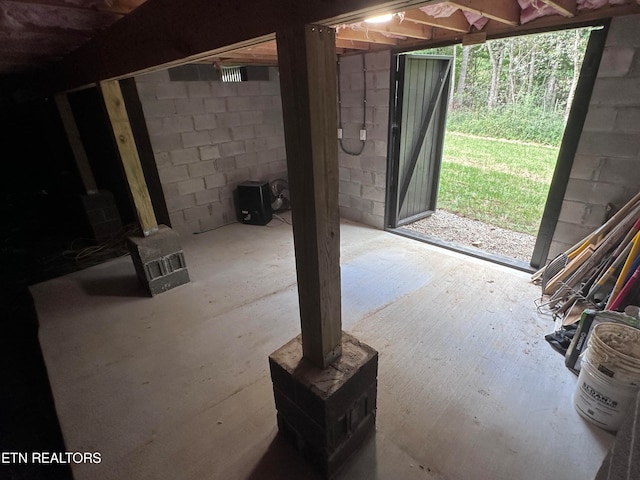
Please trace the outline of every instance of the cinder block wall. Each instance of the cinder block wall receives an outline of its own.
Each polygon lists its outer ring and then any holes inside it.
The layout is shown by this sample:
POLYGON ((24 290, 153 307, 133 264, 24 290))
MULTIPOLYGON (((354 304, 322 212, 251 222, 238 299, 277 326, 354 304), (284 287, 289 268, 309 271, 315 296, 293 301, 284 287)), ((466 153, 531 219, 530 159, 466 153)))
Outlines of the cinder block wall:
MULTIPOLYGON (((366 73, 366 115, 365 126, 367 138, 361 155, 351 155, 339 148, 340 180, 340 191, 339 204, 342 217, 382 229, 384 225, 388 127, 390 79, 390 52, 364 54, 366 73)), ((341 57, 340 64, 341 115, 343 131, 343 147, 352 152, 357 152, 360 148, 359 133, 362 128, 363 110, 363 94, 365 86, 365 78, 363 74, 362 55, 341 57)))
POLYGON ((276 68, 270 68, 268 81, 250 81, 234 83, 223 83, 219 80, 203 81, 171 81, 167 70, 152 73, 135 77, 172 225, 179 233, 186 234, 203 232, 236 221, 233 193, 238 183, 248 180, 270 181, 276 178, 286 178, 286 159, 278 72, 276 68))
POLYGON ((640 190, 640 15, 613 18, 593 91, 585 124, 579 143, 558 223, 548 257, 554 258, 602 224, 606 216, 606 207, 609 202, 620 208, 640 190))

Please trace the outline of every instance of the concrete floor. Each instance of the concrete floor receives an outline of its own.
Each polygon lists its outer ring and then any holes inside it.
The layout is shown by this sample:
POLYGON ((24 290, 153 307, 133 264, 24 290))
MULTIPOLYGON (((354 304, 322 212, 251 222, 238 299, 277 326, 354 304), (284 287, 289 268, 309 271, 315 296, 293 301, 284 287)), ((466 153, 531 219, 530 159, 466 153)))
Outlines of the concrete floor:
MULTIPOLYGON (((275 219, 266 227, 236 224, 182 239, 192 282, 151 299, 143 296, 128 256, 30 287, 40 320, 40 339, 68 451, 100 451, 102 463, 74 465, 75 479, 318 479, 290 446, 278 437, 267 356, 300 332, 291 226, 275 219)), ((539 295, 528 274, 356 224, 342 223, 343 328, 380 352, 377 432, 340 472, 339 479, 568 479, 593 479, 614 437, 584 421, 573 408, 572 397, 577 378, 564 367, 563 360, 543 339, 554 327, 551 319, 537 313, 534 301, 539 295)))

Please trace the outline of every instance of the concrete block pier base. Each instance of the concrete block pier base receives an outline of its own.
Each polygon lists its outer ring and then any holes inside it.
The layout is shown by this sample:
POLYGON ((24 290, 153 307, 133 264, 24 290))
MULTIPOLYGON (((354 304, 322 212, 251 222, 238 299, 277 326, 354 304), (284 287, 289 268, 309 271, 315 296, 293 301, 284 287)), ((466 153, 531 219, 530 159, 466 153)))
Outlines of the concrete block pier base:
POLYGON ((189 276, 178 233, 164 225, 159 225, 158 232, 148 237, 128 237, 127 242, 137 275, 140 281, 147 289, 149 293, 153 296, 189 282, 189 276))
POLYGON ((332 478, 349 457, 375 429, 378 354, 374 349, 343 332, 341 357, 325 369, 320 369, 303 357, 301 336, 295 338, 270 355, 269 360, 276 406, 279 432, 291 441, 299 452, 327 478, 332 478))

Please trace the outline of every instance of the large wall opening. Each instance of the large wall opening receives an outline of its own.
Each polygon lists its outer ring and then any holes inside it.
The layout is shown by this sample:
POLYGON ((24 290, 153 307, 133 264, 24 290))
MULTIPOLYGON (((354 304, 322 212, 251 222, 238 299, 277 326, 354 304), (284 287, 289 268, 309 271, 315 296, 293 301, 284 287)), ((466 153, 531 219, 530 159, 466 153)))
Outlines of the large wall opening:
MULTIPOLYGON (((425 126, 427 140, 421 149, 437 152, 430 160, 431 165, 420 174, 431 176, 432 201, 426 203, 404 222, 395 223, 403 232, 458 250, 525 270, 532 270, 530 265, 565 129, 578 83, 591 28, 582 28, 488 41, 482 44, 450 47, 413 52, 411 56, 450 57, 450 85, 445 86, 447 94, 446 123, 425 126), (438 129, 444 128, 441 152, 437 153, 438 129)), ((402 112, 402 102, 409 110, 422 101, 415 94, 431 87, 418 85, 413 94, 408 82, 415 82, 408 70, 399 74, 398 82, 407 82, 404 92, 411 97, 397 99, 397 109, 402 112)), ((409 196, 397 202, 409 202, 419 186, 413 179, 405 193, 409 196)), ((400 129, 416 128, 401 124, 408 119, 405 111, 405 117, 392 120, 392 125, 400 125, 400 129)), ((401 205, 392 204, 388 207, 401 210, 401 205)), ((399 188, 406 180, 396 182, 399 188)), ((390 156, 399 154, 390 149, 390 156)))

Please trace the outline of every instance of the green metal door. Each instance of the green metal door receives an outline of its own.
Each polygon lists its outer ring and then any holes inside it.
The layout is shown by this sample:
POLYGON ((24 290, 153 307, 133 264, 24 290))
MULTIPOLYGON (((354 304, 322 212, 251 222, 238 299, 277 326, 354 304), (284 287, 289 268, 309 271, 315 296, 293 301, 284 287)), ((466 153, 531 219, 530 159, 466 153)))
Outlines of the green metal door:
POLYGON ((395 55, 395 70, 392 74, 392 89, 390 133, 387 205, 387 224, 391 229, 416 221, 433 213, 436 207, 443 144, 450 84, 451 58, 414 55, 395 55))

